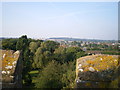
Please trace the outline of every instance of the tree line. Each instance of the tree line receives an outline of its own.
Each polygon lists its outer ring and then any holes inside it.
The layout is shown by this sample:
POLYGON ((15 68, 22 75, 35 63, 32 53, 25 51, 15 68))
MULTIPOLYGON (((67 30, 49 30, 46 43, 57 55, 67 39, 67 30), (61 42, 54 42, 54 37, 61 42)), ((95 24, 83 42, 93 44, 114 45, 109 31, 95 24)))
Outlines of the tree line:
POLYGON ((10 50, 21 50, 23 63, 23 73, 22 71, 23 84, 27 86, 27 85, 31 85, 32 81, 32 78, 29 72, 33 70, 38 70, 39 72, 39 73, 36 78, 35 88, 61 88, 59 89, 66 88, 71 88, 75 86, 75 75, 76 59, 78 58, 86 55, 84 51, 79 47, 70 47, 64 48, 66 47, 60 47, 60 45, 58 42, 52 41, 35 40, 27 37, 28 36, 24 35, 19 38, 15 38, 5 39, 2 40, 2 47, 0 47, 1 49, 10 50))

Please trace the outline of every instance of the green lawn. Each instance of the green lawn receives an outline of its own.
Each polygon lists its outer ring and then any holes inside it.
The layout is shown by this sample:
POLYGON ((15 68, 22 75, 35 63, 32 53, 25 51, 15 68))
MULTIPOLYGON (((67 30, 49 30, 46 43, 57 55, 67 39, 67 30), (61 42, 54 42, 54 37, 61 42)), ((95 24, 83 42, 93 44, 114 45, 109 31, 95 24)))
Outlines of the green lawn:
POLYGON ((32 78, 32 83, 35 83, 36 81, 35 77, 36 78, 39 74, 39 71, 38 70, 34 70, 30 72, 30 74, 32 78))
POLYGON ((34 70, 28 73, 31 75, 32 79, 32 84, 28 85, 23 85, 23 88, 35 88, 36 77, 39 75, 39 71, 38 70, 34 70))
POLYGON ((30 72, 31 75, 35 75, 39 73, 39 71, 38 70, 34 70, 30 72))

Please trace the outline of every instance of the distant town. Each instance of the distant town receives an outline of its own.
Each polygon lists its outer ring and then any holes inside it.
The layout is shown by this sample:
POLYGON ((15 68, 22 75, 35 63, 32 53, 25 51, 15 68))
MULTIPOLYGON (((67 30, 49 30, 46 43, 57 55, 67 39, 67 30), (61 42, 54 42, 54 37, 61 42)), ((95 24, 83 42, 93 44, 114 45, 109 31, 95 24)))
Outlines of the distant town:
MULTIPOLYGON (((52 38, 48 38, 44 39, 46 38, 42 39, 44 38, 36 39, 34 40, 38 40, 49 41, 47 40, 52 41, 54 41, 59 43, 60 45, 60 47, 68 48, 69 47, 80 47, 82 50, 88 52, 86 53, 91 53, 95 54, 93 53, 97 54, 101 53, 102 54, 120 54, 118 51, 120 48, 120 42, 117 40, 106 40, 92 39, 83 39, 75 38, 61 37, 56 37, 52 38)), ((10 39, 8 38, 0 38, 0 40, 5 39, 10 39)))
POLYGON ((109 52, 109 54, 112 53, 110 54, 117 53, 118 49, 120 49, 120 45, 119 41, 115 40, 104 40, 90 39, 84 39, 70 38, 66 38, 62 37, 64 38, 55 38, 43 39, 46 41, 47 40, 56 41, 54 42, 59 42, 61 47, 67 47, 65 48, 70 47, 82 47, 80 48, 84 51, 86 51, 94 53, 104 53, 102 54, 107 53, 109 52))

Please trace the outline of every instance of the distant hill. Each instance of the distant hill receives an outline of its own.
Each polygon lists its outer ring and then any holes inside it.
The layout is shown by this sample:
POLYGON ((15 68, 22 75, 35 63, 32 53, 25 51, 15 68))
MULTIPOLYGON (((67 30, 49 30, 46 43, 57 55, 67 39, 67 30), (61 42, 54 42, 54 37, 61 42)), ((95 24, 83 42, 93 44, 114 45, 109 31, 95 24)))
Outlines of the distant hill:
POLYGON ((56 37, 52 38, 48 38, 50 39, 59 40, 72 41, 85 41, 98 42, 116 42, 118 40, 105 40, 93 39, 86 39, 74 38, 62 37, 56 37))
POLYGON ((8 38, 0 37, 0 40, 5 39, 6 39, 8 38))
POLYGON ((0 40, 7 39, 15 39, 17 38, 7 37, 0 37, 0 40))
MULTIPOLYGON (((52 37, 52 38, 49 38, 45 40, 49 40, 50 39, 50 40, 56 40, 57 41, 57 40, 65 40, 65 41, 90 41, 90 42, 119 42, 117 40, 100 40, 100 39, 80 39, 80 38, 69 38, 69 37, 52 37)), ((11 37, 0 37, 0 40, 3 40, 3 39, 16 39, 16 38, 11 38, 11 37)), ((120 41, 119 41, 120 42, 120 41)))

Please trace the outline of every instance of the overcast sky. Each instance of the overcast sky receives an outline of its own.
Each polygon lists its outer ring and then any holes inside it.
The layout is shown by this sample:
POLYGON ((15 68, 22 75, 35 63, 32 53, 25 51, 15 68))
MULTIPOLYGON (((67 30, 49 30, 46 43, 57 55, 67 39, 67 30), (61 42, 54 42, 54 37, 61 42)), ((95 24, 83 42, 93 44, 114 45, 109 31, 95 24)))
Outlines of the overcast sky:
POLYGON ((15 2, 6 2, 2 3, 2 36, 0 37, 19 37, 22 35, 26 35, 31 38, 40 38, 59 37, 68 37, 79 38, 94 39, 113 40, 117 40, 118 38, 118 3, 116 2, 95 2, 97 3, 91 2, 43 2, 15 2))

